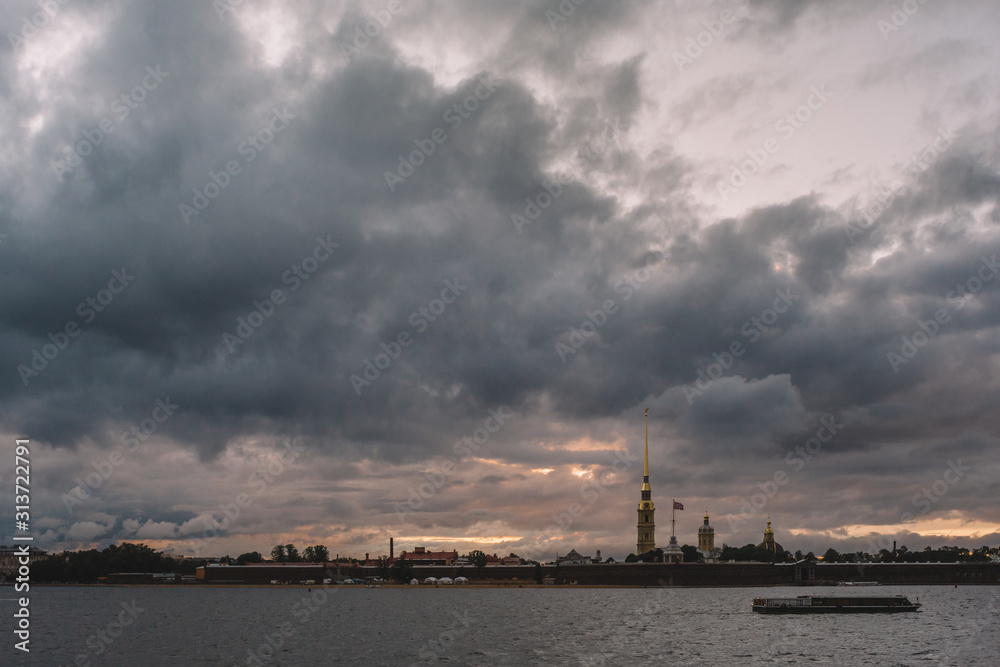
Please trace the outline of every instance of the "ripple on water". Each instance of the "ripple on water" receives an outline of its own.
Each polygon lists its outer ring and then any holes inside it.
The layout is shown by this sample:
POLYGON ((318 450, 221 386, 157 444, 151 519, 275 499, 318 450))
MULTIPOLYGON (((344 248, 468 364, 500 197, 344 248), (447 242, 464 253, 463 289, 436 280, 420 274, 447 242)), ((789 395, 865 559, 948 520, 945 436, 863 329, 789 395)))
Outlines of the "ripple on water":
MULTIPOLYGON (((32 594, 32 664, 72 664, 78 655, 88 654, 93 662, 138 663, 145 667, 182 664, 245 665, 251 652, 263 647, 269 651, 265 665, 336 664, 424 664, 517 665, 535 663, 562 665, 635 665, 677 662, 754 665, 808 664, 813 665, 996 665, 1000 636, 996 587, 912 587, 882 587, 878 593, 918 596, 924 605, 922 613, 890 615, 764 616, 750 613, 749 603, 755 595, 799 595, 802 589, 365 589, 233 588, 162 587, 142 588, 42 588, 32 594), (114 621, 122 603, 132 601, 145 610, 99 657, 94 655, 96 633, 114 621), (275 652, 268 649, 264 638, 280 632, 284 623, 292 630, 275 652), (311 602, 315 611, 303 615, 303 602, 311 602)), ((7 664, 13 650, 8 644, 0 651, 0 663, 7 664)))

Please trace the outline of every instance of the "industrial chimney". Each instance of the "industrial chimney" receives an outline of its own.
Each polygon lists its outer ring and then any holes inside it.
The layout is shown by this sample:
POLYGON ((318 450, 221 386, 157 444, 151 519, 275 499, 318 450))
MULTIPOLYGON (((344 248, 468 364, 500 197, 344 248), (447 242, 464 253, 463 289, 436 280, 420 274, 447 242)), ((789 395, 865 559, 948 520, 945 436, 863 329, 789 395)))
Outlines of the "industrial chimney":
POLYGON ((390 552, 389 556, 391 560, 394 556, 394 548, 393 537, 390 537, 390 552))

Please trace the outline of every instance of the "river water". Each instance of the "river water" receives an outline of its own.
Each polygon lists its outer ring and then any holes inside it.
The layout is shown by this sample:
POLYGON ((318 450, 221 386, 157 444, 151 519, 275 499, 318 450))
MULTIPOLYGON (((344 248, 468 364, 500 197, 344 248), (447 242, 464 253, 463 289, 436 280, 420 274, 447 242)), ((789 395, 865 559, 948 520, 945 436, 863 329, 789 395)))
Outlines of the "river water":
POLYGON ((159 587, 37 587, 30 590, 31 638, 29 655, 13 649, 13 588, 0 587, 0 610, 4 618, 0 664, 7 665, 351 665, 665 665, 1000 665, 1000 587, 889 586, 860 590, 825 588, 807 592, 855 595, 901 593, 924 604, 919 613, 788 616, 752 614, 749 606, 754 596, 792 596, 804 593, 802 588, 592 589, 369 588, 337 587, 212 588, 163 586, 159 587))

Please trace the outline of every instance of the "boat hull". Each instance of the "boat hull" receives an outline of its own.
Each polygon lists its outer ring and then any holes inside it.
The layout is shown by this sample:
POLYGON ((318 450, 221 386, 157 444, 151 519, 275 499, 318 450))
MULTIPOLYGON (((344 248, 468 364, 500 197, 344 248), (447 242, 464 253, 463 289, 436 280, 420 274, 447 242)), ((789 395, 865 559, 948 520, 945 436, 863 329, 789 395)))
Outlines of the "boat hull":
POLYGON ((756 597, 752 602, 752 611, 757 613, 780 614, 838 613, 897 613, 917 611, 921 604, 910 602, 904 595, 878 596, 802 595, 794 598, 784 597, 756 597))
POLYGON ((898 613, 918 611, 918 606, 896 606, 892 607, 876 606, 871 607, 859 606, 794 606, 782 607, 753 605, 752 612, 770 614, 794 614, 837 613, 898 613))

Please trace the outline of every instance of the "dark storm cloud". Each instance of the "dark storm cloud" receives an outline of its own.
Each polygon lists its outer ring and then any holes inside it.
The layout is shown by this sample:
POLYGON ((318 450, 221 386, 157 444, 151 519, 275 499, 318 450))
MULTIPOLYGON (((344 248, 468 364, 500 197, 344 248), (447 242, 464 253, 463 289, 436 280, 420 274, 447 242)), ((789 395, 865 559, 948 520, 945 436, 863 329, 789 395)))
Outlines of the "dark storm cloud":
MULTIPOLYGON (((120 131, 53 190, 64 199, 60 236, 71 235, 59 249, 48 239, 37 239, 58 254, 50 260, 60 268, 7 294, 18 301, 6 310, 13 330, 34 337, 4 348, 15 365, 29 360, 31 351, 73 319, 79 285, 103 286, 102 267, 130 266, 136 282, 26 389, 14 378, 4 378, 9 391, 36 396, 52 385, 110 376, 109 386, 61 412, 59 422, 24 409, 11 421, 41 438, 71 443, 107 418, 98 398, 103 392, 113 406, 129 401, 127 413, 138 417, 155 396, 169 394, 186 406, 172 426, 181 436, 215 452, 227 442, 226 431, 260 428, 258 417, 348 417, 340 428, 353 436, 368 437, 351 426, 350 415, 363 414, 364 397, 349 409, 329 400, 332 394, 349 400, 348 377, 379 350, 380 335, 407 329, 406 316, 431 299, 445 278, 469 280, 473 263, 486 280, 474 298, 486 309, 510 281, 500 270, 491 279, 471 248, 468 227, 490 223, 490 235, 512 247, 508 215, 546 176, 542 167, 549 123, 517 84, 511 84, 452 136, 432 166, 419 170, 395 197, 387 196, 383 173, 441 122, 441 113, 476 89, 478 78, 449 91, 436 89, 423 71, 398 66, 377 49, 317 86, 314 95, 288 110, 296 116, 285 138, 280 136, 186 227, 174 211, 237 154, 245 134, 265 125, 270 105, 287 108, 280 80, 238 69, 244 47, 215 22, 195 20, 190 12, 144 16, 134 7, 123 13, 90 63, 79 63, 110 76, 104 62, 129 51, 129 62, 162 62, 174 90, 133 113, 148 122, 152 136, 137 137, 127 118, 120 131), (273 289, 287 287, 280 277, 315 246, 313 237, 331 234, 344 249, 306 286, 276 313, 286 327, 265 327, 221 364, 220 340, 273 289), (472 188, 484 187, 494 215, 449 210, 438 240, 412 237, 414 206, 445 199, 466 187, 455 174, 469 173, 475 159, 472 188), (158 21, 200 48, 134 41, 135 29, 158 21), (395 220, 368 242, 357 237, 360 219, 395 220), (351 325, 377 309, 385 321, 363 336, 351 325), (344 367, 319 377, 306 370, 337 357, 344 367), (309 156, 311 162, 278 166, 295 152, 309 156), (269 205, 276 191, 288 196, 280 211, 269 205), (213 417, 200 427, 184 425, 198 415, 213 417), (126 137, 145 147, 130 153, 123 144, 126 137)), ((53 113, 68 125, 47 127, 46 136, 76 137, 99 122, 99 115, 79 116, 68 104, 53 113)), ((117 77, 73 91, 72 98, 108 99, 137 75, 118 67, 117 77)), ((426 382, 441 371, 430 342, 423 340, 406 360, 426 382)), ((633 65, 606 78, 617 109, 636 93, 633 65)), ((586 210, 586 192, 569 186, 560 203, 569 211, 586 210)), ((482 396, 486 405, 512 396, 502 391, 482 396)), ((460 301, 449 314, 454 320, 473 307, 460 301)), ((21 259, 46 254, 25 246, 21 259)), ((559 215, 546 219, 549 229, 559 229, 559 215)), ((24 280, 26 265, 8 268, 24 280)), ((521 274, 522 289, 532 279, 521 274)))

